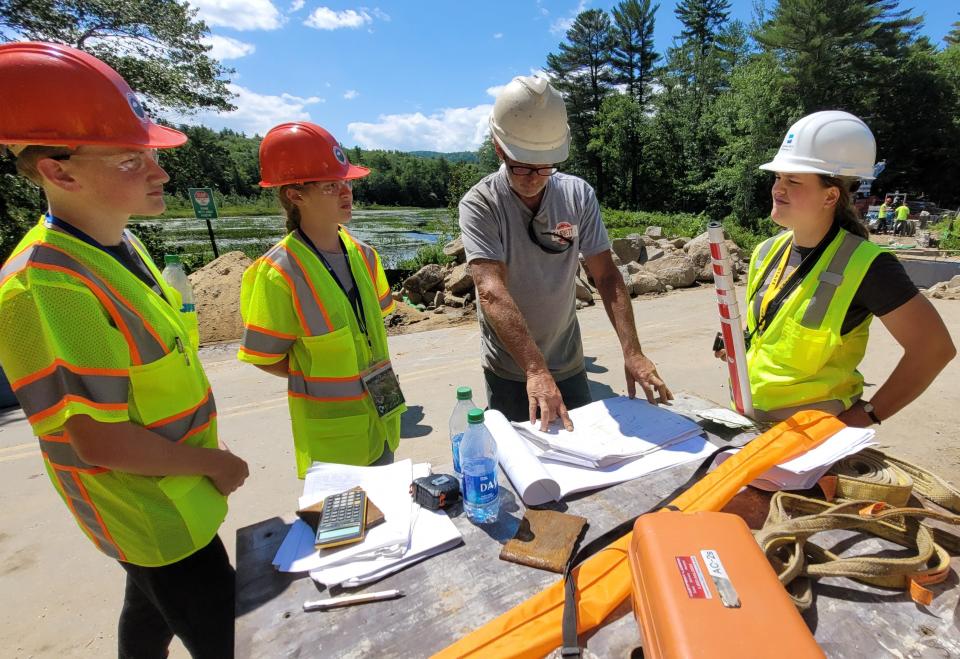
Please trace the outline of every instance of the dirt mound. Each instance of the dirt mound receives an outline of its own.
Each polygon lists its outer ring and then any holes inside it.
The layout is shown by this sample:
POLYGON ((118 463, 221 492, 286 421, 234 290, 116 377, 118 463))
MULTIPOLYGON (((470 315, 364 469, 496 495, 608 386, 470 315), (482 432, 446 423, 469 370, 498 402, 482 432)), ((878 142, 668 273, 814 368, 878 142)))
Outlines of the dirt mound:
POLYGON ((389 336, 425 331, 462 324, 466 322, 476 322, 476 313, 471 309, 465 309, 441 308, 442 313, 438 313, 434 310, 425 312, 397 300, 396 311, 385 319, 387 332, 389 336))
POLYGON ((242 274, 252 261, 240 251, 234 251, 222 255, 188 276, 193 288, 198 316, 201 343, 207 343, 221 341, 236 340, 241 337, 243 329, 239 308, 242 274))

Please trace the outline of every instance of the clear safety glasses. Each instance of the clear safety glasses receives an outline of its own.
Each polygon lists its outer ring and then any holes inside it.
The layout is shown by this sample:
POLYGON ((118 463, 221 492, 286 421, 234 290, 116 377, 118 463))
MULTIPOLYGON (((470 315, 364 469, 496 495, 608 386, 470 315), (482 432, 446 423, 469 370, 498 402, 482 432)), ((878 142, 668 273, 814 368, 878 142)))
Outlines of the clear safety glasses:
POLYGON ((335 181, 319 181, 303 184, 304 186, 309 185, 318 191, 321 195, 336 195, 340 193, 341 188, 346 188, 348 191, 353 189, 353 180, 337 180, 335 181))
POLYGON ((113 154, 99 154, 77 153, 51 156, 51 159, 59 161, 72 160, 100 160, 109 167, 113 167, 124 173, 137 173, 145 170, 150 162, 155 164, 159 162, 159 153, 157 149, 150 149, 142 151, 132 151, 113 154))

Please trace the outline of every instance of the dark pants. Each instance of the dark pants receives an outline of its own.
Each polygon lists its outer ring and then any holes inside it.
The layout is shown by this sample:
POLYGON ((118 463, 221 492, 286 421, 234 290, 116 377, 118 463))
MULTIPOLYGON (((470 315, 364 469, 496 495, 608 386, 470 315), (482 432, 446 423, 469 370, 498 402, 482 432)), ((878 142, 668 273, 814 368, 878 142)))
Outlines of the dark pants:
MULTIPOLYGON (((509 421, 529 421, 529 407, 526 386, 526 382, 519 382, 502 378, 488 370, 484 369, 484 375, 486 383, 488 405, 490 409, 499 410, 509 421)), ((568 410, 588 404, 592 401, 585 369, 572 376, 556 383, 568 410)))
POLYGON ((216 536, 207 546, 181 561, 163 567, 146 567, 120 562, 127 575, 125 597, 119 623, 119 658, 124 659, 149 659, 167 657, 169 642, 177 635, 194 659, 228 659, 234 657, 235 573, 220 538, 216 536))

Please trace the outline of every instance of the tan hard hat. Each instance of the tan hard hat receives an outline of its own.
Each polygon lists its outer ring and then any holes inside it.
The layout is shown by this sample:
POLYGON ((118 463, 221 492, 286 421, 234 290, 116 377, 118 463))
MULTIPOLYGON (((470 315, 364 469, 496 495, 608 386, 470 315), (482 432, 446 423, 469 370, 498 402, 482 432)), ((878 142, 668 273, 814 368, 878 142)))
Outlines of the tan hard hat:
POLYGON ((532 76, 517 76, 497 96, 489 122, 492 135, 509 158, 520 163, 540 165, 549 165, 562 162, 567 159, 569 152, 570 133, 565 104, 561 95, 545 78, 532 76))

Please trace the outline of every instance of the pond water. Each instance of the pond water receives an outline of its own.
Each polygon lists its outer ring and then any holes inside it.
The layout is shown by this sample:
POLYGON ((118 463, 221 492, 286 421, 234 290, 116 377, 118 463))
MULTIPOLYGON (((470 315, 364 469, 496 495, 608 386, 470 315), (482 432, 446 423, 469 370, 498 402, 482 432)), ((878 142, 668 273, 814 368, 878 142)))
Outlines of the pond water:
MULTIPOLYGON (((420 247, 434 243, 452 233, 453 222, 447 209, 399 209, 375 210, 355 209, 348 227, 353 235, 376 248, 387 268, 394 267, 398 261, 413 257, 420 247)), ((280 239, 285 234, 284 219, 281 215, 264 216, 222 217, 211 221, 220 253, 235 250, 261 252, 280 239)), ((192 218, 174 218, 160 221, 167 244, 181 247, 187 252, 211 250, 205 221, 192 218)))

